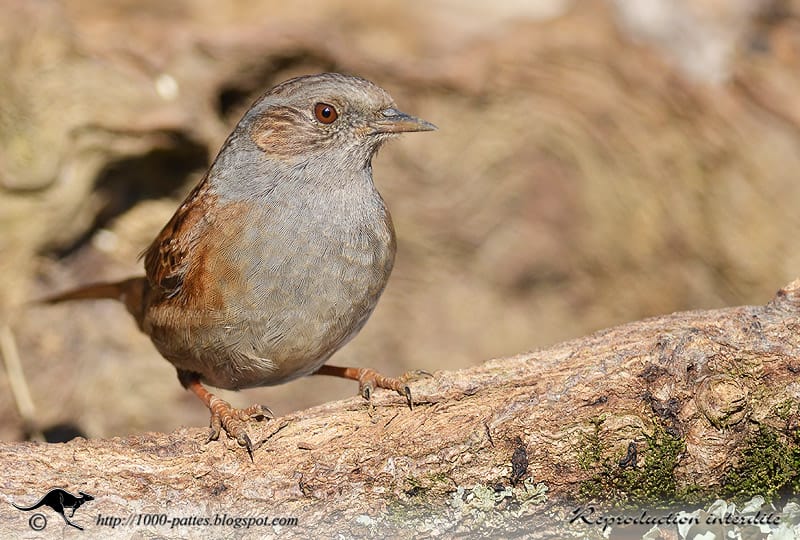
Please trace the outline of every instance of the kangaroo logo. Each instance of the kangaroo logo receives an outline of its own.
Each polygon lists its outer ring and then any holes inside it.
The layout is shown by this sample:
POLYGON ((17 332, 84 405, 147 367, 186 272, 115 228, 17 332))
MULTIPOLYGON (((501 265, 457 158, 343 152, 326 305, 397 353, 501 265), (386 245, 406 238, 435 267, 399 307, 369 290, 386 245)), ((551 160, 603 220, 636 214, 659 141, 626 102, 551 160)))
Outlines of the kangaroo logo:
MULTIPOLYGON (((89 501, 94 500, 94 497, 86 493, 80 491, 78 496, 59 488, 52 489, 37 502, 29 507, 20 506, 12 502, 13 506, 20 510, 26 511, 30 511, 44 506, 48 506, 61 515, 64 520, 67 524, 80 530, 84 528, 69 520, 80 506, 89 501), (65 512, 67 508, 72 509, 68 518, 65 512)), ((42 530, 46 525, 46 520, 42 514, 34 514, 29 522, 31 527, 35 530, 42 530)))

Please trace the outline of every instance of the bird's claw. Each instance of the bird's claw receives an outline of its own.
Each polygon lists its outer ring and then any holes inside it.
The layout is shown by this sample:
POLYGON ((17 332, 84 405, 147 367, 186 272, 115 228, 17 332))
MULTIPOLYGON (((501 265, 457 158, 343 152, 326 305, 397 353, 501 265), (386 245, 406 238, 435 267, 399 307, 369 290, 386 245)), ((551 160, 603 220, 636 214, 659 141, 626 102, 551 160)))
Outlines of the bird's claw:
POLYGON ((364 368, 359 378, 359 392, 372 406, 372 397, 374 393, 374 388, 381 388, 393 390, 405 397, 409 408, 413 410, 413 403, 412 394, 410 386, 406 383, 433 376, 431 373, 423 370, 417 370, 409 371, 396 378, 384 376, 372 369, 364 368))
POLYGON ((208 438, 206 442, 209 442, 218 440, 222 429, 222 425, 221 418, 217 415, 212 414, 210 420, 210 425, 208 438))
POLYGON ((360 384, 359 392, 362 396, 365 399, 371 403, 372 401, 372 397, 374 390, 374 385, 371 380, 367 380, 360 384))
POLYGON ((275 418, 272 411, 263 405, 254 405, 244 409, 233 408, 229 403, 215 396, 211 403, 210 431, 208 441, 217 440, 223 430, 241 446, 246 448, 252 462, 254 445, 246 430, 246 422, 250 420, 262 420, 275 418))

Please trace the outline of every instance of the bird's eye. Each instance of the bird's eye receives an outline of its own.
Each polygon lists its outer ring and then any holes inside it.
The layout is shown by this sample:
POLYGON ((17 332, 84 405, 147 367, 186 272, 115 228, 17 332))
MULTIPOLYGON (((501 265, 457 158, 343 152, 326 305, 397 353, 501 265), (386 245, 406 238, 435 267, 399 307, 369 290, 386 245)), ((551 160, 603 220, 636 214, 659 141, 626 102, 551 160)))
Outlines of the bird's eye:
POLYGON ((314 108, 314 115, 318 121, 324 124, 330 124, 334 122, 338 117, 338 113, 336 109, 331 105, 324 103, 317 103, 314 108))

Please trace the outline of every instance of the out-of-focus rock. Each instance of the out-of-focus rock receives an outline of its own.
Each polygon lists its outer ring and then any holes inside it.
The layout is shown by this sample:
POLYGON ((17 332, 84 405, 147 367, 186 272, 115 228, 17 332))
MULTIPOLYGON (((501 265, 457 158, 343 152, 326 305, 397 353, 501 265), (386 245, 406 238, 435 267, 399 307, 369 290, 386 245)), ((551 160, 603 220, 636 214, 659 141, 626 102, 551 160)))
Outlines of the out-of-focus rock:
POLYGON ((771 10, 782 2, 774 0, 612 0, 617 9, 618 19, 626 33, 636 39, 656 46, 688 76, 697 81, 711 83, 721 83, 727 81, 732 73, 738 51, 744 46, 758 16, 771 10))
MULTIPOLYGON (((113 202, 114 195, 102 185, 115 183, 125 167, 138 160, 145 162, 157 152, 185 152, 180 157, 188 163, 176 167, 198 167, 204 164, 206 150, 191 139, 191 134, 173 131, 188 123, 180 119, 180 111, 157 94, 150 79, 126 65, 111 61, 84 47, 74 20, 68 19, 56 3, 12 2, 3 5, 4 15, 0 20, 0 69, 6 74, 0 83, 0 273, 4 285, 0 289, 0 319, 7 317, 8 309, 22 300, 33 272, 33 257, 44 249, 64 249, 69 247, 97 221, 113 202)), ((132 185, 120 188, 131 194, 158 183, 168 183, 170 179, 127 178, 132 185)), ((163 194, 171 193, 176 185, 158 187, 163 194)))

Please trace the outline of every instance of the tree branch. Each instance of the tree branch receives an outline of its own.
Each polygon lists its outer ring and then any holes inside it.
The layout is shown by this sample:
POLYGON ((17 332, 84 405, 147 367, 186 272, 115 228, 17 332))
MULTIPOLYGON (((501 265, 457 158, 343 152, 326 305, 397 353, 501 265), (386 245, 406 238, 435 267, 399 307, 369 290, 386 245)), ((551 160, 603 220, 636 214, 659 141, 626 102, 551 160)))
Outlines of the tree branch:
MULTIPOLYGON (((632 504, 657 504, 670 501, 699 501, 709 497, 796 492, 800 385, 800 279, 782 289, 768 305, 679 313, 627 324, 546 349, 497 360, 458 372, 441 372, 414 385, 416 408, 410 411, 401 396, 379 391, 372 413, 360 398, 330 403, 251 427, 251 436, 261 441, 252 464, 245 450, 229 440, 205 444, 206 429, 184 428, 169 434, 151 433, 107 440, 77 440, 64 444, 0 442, 0 462, 3 466, 1 498, 22 505, 32 504, 53 487, 94 495, 73 520, 91 530, 115 533, 103 517, 166 513, 169 517, 296 517, 299 525, 277 528, 254 525, 246 531, 221 524, 210 533, 214 536, 308 535, 309 530, 324 531, 326 536, 383 536, 399 529, 452 533, 468 530, 527 530, 544 522, 563 527, 568 501, 607 498, 632 504)), ((26 528, 31 513, 0 504, 0 535, 11 538, 26 528)), ((209 533, 202 525, 185 523, 172 531, 175 536, 209 533)), ((67 527, 55 513, 40 507, 52 527, 67 527)), ((164 534, 169 526, 141 526, 164 534)))

